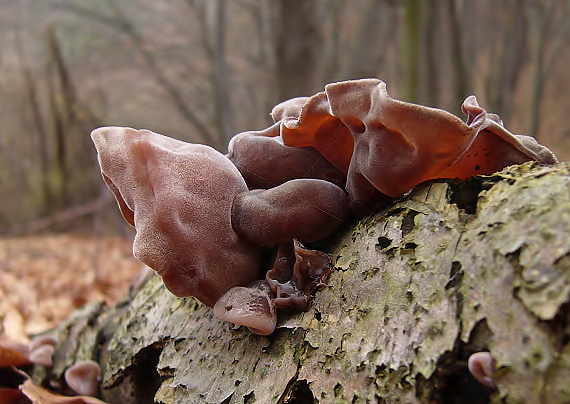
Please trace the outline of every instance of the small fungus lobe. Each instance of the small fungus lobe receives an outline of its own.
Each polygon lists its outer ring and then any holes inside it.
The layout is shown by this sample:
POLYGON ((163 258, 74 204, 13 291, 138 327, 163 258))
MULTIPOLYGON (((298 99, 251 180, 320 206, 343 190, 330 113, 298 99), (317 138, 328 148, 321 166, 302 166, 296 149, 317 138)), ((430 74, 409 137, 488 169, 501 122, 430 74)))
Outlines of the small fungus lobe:
POLYGON ((333 269, 332 261, 329 255, 317 250, 307 250, 297 239, 292 242, 280 244, 274 266, 266 273, 266 282, 270 287, 273 298, 272 303, 278 308, 287 308, 297 310, 306 310, 312 293, 317 288, 325 285, 333 269))
POLYGON ((258 244, 272 245, 290 241, 295 238, 305 243, 314 242, 323 239, 339 227, 348 218, 348 199, 344 191, 332 183, 317 179, 293 179, 273 188, 265 190, 259 189, 237 194, 232 209, 232 223, 237 233, 258 244))
POLYGON ((49 336, 40 336, 33 339, 30 344, 30 358, 31 362, 45 366, 50 367, 53 365, 52 358, 58 343, 58 341, 55 337, 49 336))
POLYGON ((312 147, 293 147, 284 145, 280 133, 280 124, 276 124, 263 131, 256 131, 245 132, 235 135, 230 141, 228 148, 228 157, 236 166, 244 178, 250 189, 265 189, 274 187, 293 179, 306 178, 322 179, 333 183, 343 188, 347 177, 312 147))
POLYGON ((76 363, 67 369, 64 374, 65 381, 71 389, 80 395, 89 396, 93 396, 97 395, 100 375, 100 367, 98 363, 93 361, 83 361, 76 363))
POLYGON ((331 106, 326 92, 321 92, 307 99, 306 104, 302 108, 299 116, 285 116, 281 121, 281 136, 285 145, 297 147, 313 147, 326 159, 342 172, 347 174, 354 147, 354 141, 349 129, 339 118, 331 113, 331 106))
POLYGON ((495 386, 493 379, 496 369, 496 362, 492 355, 488 352, 478 352, 471 355, 468 360, 468 368, 471 373, 477 381, 488 387, 494 388, 495 386))
POLYGON ((259 281, 247 287, 235 287, 226 292, 216 303, 213 309, 214 315, 223 320, 231 323, 248 327, 251 332, 260 335, 269 335, 274 331, 277 321, 277 316, 273 305, 271 301, 268 288, 263 282, 259 281))

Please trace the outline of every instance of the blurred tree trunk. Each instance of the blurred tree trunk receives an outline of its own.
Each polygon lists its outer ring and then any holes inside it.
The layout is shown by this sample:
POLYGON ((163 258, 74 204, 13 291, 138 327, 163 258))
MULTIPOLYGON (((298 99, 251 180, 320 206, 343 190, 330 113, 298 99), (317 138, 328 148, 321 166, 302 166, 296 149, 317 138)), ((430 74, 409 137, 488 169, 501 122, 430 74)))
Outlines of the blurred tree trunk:
POLYGON ((49 108, 48 115, 49 128, 53 138, 55 147, 53 164, 56 170, 53 177, 46 176, 47 181, 56 179, 56 183, 51 186, 57 187, 54 193, 58 199, 50 202, 56 204, 56 208, 60 209, 64 207, 69 193, 66 179, 69 178, 68 167, 68 154, 67 139, 69 123, 73 118, 74 98, 74 90, 70 80, 66 65, 63 60, 60 47, 53 27, 49 27, 46 31, 46 46, 48 53, 47 79, 48 95, 48 104, 49 108))
MULTIPOLYGON (((205 144, 214 144, 217 138, 216 131, 212 129, 211 123, 199 116, 194 111, 193 106, 185 99, 181 84, 170 79, 166 73, 164 68, 160 61, 159 57, 146 46, 144 38, 140 34, 134 22, 124 13, 117 0, 110 0, 110 4, 114 15, 112 19, 115 28, 118 28, 131 39, 134 47, 139 52, 146 64, 149 70, 155 78, 157 82, 164 90, 172 102, 177 111, 183 116, 194 129, 197 140, 205 144)), ((74 11, 97 18, 103 18, 91 12, 86 12, 80 8, 75 7, 74 11)))
POLYGON ((528 129, 530 134, 537 134, 540 126, 540 103, 542 96, 544 85, 544 50, 545 46, 543 36, 541 32, 544 28, 543 23, 542 25, 539 20, 533 28, 533 70, 531 92, 529 108, 529 118, 528 129))
MULTIPOLYGON (((37 148, 40 172, 46 173, 49 172, 50 160, 48 144, 48 134, 44 119, 42 112, 40 97, 38 93, 38 85, 28 64, 24 59, 24 52, 19 42, 17 51, 22 67, 22 72, 25 91, 27 104, 29 105, 31 118, 31 127, 37 139, 37 148)), ((40 190, 40 198, 46 205, 50 205, 54 198, 53 191, 48 181, 42 180, 39 186, 40 190)))
POLYGON ((404 5, 404 19, 403 52, 402 50, 405 76, 405 100, 417 103, 419 100, 419 92, 420 42, 421 4, 419 0, 405 0, 404 5))
POLYGON ((326 18, 328 23, 332 25, 332 29, 323 34, 328 39, 324 41, 323 48, 321 53, 323 58, 327 61, 323 67, 323 71, 322 75, 326 82, 333 82, 352 76, 347 71, 345 62, 351 62, 352 58, 344 58, 341 52, 341 34, 338 27, 341 26, 344 12, 347 2, 346 0, 333 0, 326 9, 326 18))
POLYGON ((209 26, 210 37, 213 38, 212 55, 213 62, 212 77, 212 85, 214 89, 215 100, 216 120, 220 129, 220 138, 216 143, 219 149, 223 149, 235 132, 233 108, 231 96, 232 92, 230 86, 230 73, 227 64, 227 55, 226 42, 227 32, 226 28, 227 24, 227 0, 210 0, 206 7, 211 7, 210 27, 209 26))
POLYGON ((508 122, 513 110, 514 105, 513 101, 515 92, 518 87, 522 70, 524 65, 524 60, 527 55, 527 31, 526 4, 527 0, 511 0, 509 10, 505 17, 507 20, 504 25, 503 36, 497 49, 497 53, 491 62, 494 66, 492 71, 494 76, 489 79, 487 83, 489 98, 489 111, 499 114, 504 121, 508 122))
MULTIPOLYGON (((341 62, 339 64, 342 68, 340 74, 341 79, 347 79, 376 77, 379 72, 384 72, 388 61, 387 52, 391 42, 396 42, 398 26, 397 11, 397 5, 385 0, 369 0, 360 2, 362 17, 356 29, 349 48, 351 54, 340 53, 341 62)), ((342 26, 344 15, 340 13, 338 26, 342 26)), ((354 3, 348 2, 348 7, 354 7, 354 3)), ((335 31, 340 34, 338 27, 335 31)))
POLYGON ((460 106, 464 99, 470 94, 471 88, 469 72, 467 66, 463 46, 463 39, 465 35, 463 31, 463 27, 460 13, 457 9, 456 0, 444 0, 444 9, 450 25, 450 33, 449 42, 451 61, 452 81, 453 85, 452 87, 454 111, 457 115, 461 114, 460 106))
POLYGON ((317 74, 319 66, 319 56, 324 41, 320 33, 317 11, 318 5, 318 0, 276 0, 274 36, 275 62, 275 74, 277 82, 277 102, 295 97, 311 95, 321 89, 322 85, 317 74))
POLYGON ((531 91, 529 109, 528 133, 538 136, 540 125, 540 111, 543 99, 544 88, 546 80, 556 62, 561 48, 568 45, 570 29, 567 19, 567 14, 570 2, 566 1, 560 2, 556 0, 529 0, 526 7, 532 49, 531 54, 532 60, 531 91), (557 37, 552 34, 556 27, 561 28, 557 37))
POLYGON ((274 49, 275 42, 272 33, 275 10, 277 6, 275 2, 261 2, 254 0, 246 4, 252 18, 254 36, 258 40, 254 41, 255 46, 250 48, 245 54, 249 54, 249 69, 255 77, 250 86, 248 86, 246 91, 249 98, 261 100, 256 104, 266 111, 270 111, 278 100, 274 90, 276 87, 275 82, 276 78, 274 73, 276 53, 274 49), (260 92, 260 83, 266 83, 267 92, 260 92))
POLYGON ((423 97, 426 105, 434 107, 439 107, 440 98, 439 93, 440 86, 439 71, 442 56, 439 50, 438 42, 439 16, 438 0, 426 0, 423 5, 430 11, 422 13, 423 41, 423 59, 424 71, 425 93, 423 97))
POLYGON ((96 186, 88 181, 89 174, 98 170, 75 170, 76 166, 92 156, 90 140, 85 136, 75 136, 79 132, 89 132, 99 121, 89 108, 81 103, 77 95, 77 90, 68 65, 64 57, 61 42, 57 37, 55 27, 49 25, 45 31, 45 42, 46 58, 37 79, 21 53, 20 60, 23 65, 22 72, 26 92, 28 112, 30 116, 30 125, 37 138, 37 147, 33 150, 39 163, 37 168, 26 173, 28 177, 25 181, 31 184, 39 190, 37 194, 32 193, 33 203, 37 210, 36 215, 41 216, 49 215, 78 203, 82 203, 93 194, 96 186), (75 187, 79 183, 83 183, 83 186, 75 187))
POLYGON ((530 163, 508 169, 489 177, 479 177, 463 182, 442 182, 423 185, 377 214, 352 224, 321 248, 331 253, 337 269, 332 275, 328 286, 317 292, 309 311, 282 317, 274 334, 265 338, 217 320, 210 309, 191 299, 178 299, 167 292, 156 275, 129 300, 108 310, 95 302, 76 313, 55 331, 60 341, 49 375, 38 367, 35 379, 58 381, 67 366, 78 360, 94 359, 103 365, 102 395, 109 403, 336 403, 343 402, 470 403, 569 402, 570 392, 567 382, 570 372, 570 236, 570 195, 567 188, 570 166, 541 167, 530 163), (485 388, 470 376, 466 363, 471 353, 488 349, 497 361, 496 389, 485 388))

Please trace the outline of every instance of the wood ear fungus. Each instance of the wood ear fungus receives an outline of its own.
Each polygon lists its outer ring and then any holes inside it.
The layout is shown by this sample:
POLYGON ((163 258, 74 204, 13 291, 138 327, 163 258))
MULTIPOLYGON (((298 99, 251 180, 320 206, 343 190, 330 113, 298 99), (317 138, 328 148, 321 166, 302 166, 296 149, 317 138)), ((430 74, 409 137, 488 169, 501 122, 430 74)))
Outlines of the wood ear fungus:
POLYGON ((478 352, 471 355, 468 360, 468 368, 470 372, 474 377, 478 381, 482 384, 488 387, 494 388, 495 386, 493 379, 496 369, 496 362, 492 355, 488 352, 478 352))
POLYGON ((227 291, 216 303, 213 309, 214 315, 224 321, 239 325, 245 326, 252 332, 259 335, 269 335, 274 331, 277 321, 277 317, 276 312, 271 300, 267 286, 261 282, 257 282, 249 287, 235 287, 227 291))
POLYGON ((155 270, 163 279, 168 289, 177 296, 193 296, 211 307, 231 287, 250 283, 259 276, 259 251, 254 245, 236 234, 231 224, 231 209, 235 195, 249 190, 238 170, 225 156, 208 146, 186 143, 144 130, 111 127, 97 129, 91 134, 99 154, 99 159, 104 177, 114 193, 127 221, 135 226, 136 232, 133 248, 135 257, 155 270))
MULTIPOLYGON (((168 289, 178 297, 193 296, 214 309, 215 314, 224 320, 247 326, 254 332, 264 335, 271 333, 277 324, 276 310, 286 308, 305 309, 314 288, 323 283, 332 269, 330 257, 317 251, 305 249, 301 243, 317 243, 332 234, 352 214, 365 215, 375 206, 400 196, 424 181, 442 178, 465 179, 478 174, 490 174, 507 166, 533 160, 546 164, 556 163, 555 155, 530 137, 515 135, 504 128, 499 118, 480 107, 474 96, 467 97, 461 108, 467 117, 466 122, 446 111, 396 100, 388 95, 385 83, 376 78, 331 83, 317 95, 286 100, 274 108, 271 115, 275 123, 265 130, 240 133, 230 140, 228 156, 207 146, 182 142, 147 130, 112 127, 101 128, 92 132, 104 179, 113 194, 126 221, 135 227, 134 256, 160 274, 168 289), (261 251, 278 245, 277 258, 272 269, 262 268, 261 251), (244 287, 264 277, 264 284, 244 287)), ((474 356, 471 367, 485 381, 489 376, 489 358, 474 356)))
POLYGON ((315 179, 296 179, 266 190, 254 190, 238 194, 235 199, 232 209, 232 223, 236 232, 249 240, 259 244, 272 245, 289 241, 295 238, 305 243, 314 242, 323 239, 339 227, 348 218, 348 198, 342 189, 327 181, 315 179))
POLYGON ((74 364, 65 371, 64 376, 66 382, 69 387, 79 395, 89 396, 93 396, 97 395, 100 375, 100 367, 98 363, 93 361, 83 361, 74 364))

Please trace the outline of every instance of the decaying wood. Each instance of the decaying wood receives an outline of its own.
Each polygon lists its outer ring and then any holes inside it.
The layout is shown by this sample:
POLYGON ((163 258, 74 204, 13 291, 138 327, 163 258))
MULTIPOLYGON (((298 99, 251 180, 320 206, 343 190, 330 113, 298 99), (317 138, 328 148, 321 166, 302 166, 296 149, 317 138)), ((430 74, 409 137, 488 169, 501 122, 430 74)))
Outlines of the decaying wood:
POLYGON ((168 293, 157 276, 121 305, 107 310, 93 302, 54 331, 62 341, 51 372, 36 368, 35 378, 59 380, 65 368, 76 360, 95 359, 103 366, 101 396, 110 403, 153 403, 191 403, 342 403, 561 402, 570 401, 570 309, 570 165, 542 167, 531 163, 507 169, 490 177, 478 177, 461 183, 439 182, 421 186, 377 214, 350 224, 322 249, 332 254, 336 267, 327 287, 317 292, 309 311, 288 316, 271 336, 263 338, 214 318, 211 310, 192 299, 179 299, 168 293), (470 376, 466 364, 469 354, 488 349, 497 360, 496 391, 482 386, 470 376))

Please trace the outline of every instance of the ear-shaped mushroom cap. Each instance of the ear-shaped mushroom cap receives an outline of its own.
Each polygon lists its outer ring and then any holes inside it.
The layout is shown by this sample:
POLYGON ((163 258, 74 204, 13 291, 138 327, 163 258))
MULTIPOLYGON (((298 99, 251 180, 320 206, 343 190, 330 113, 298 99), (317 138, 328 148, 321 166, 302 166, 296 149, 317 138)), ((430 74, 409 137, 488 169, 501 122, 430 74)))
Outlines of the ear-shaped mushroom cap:
POLYGON ((488 387, 494 388, 495 386, 493 379, 496 369, 496 362, 492 355, 488 352, 478 352, 473 354, 469 357, 468 364, 468 368, 472 375, 482 384, 488 387))
POLYGON ((374 188, 390 196, 399 196, 414 186, 426 180, 440 178, 467 178, 477 174, 489 174, 510 165, 536 159, 545 164, 557 161, 549 150, 526 137, 517 137, 503 128, 496 116, 489 114, 477 104, 475 97, 468 97, 463 105, 463 110, 469 116, 466 123, 446 111, 395 100, 388 96, 385 83, 375 79, 369 79, 330 84, 325 87, 331 107, 332 114, 340 118, 350 129, 355 141, 355 145, 347 180, 347 187, 352 200, 356 191, 354 184, 360 181, 359 176, 364 177, 374 188))
POLYGON ((228 157, 236 166, 244 178, 250 189, 265 189, 277 186, 292 179, 303 178, 314 178, 326 180, 344 188, 346 176, 312 147, 293 147, 284 145, 280 135, 280 122, 263 131, 255 131, 245 132, 235 135, 230 141, 228 149, 228 157))
POLYGON ((99 160, 104 177, 114 193, 126 219, 135 226, 137 232, 133 247, 135 257, 155 270, 163 279, 168 289, 177 296, 194 296, 211 307, 220 296, 233 286, 248 284, 259 275, 259 250, 236 234, 231 225, 231 206, 236 195, 248 189, 240 173, 227 157, 207 146, 182 142, 149 131, 126 128, 111 127, 96 129, 91 135, 99 153, 99 160))
POLYGON ((30 352, 29 358, 33 363, 43 365, 48 367, 53 365, 52 358, 59 340, 52 336, 40 336, 33 339, 30 344, 29 348, 30 352))
POLYGON ((214 315, 224 321, 248 327, 251 332, 260 335, 270 335, 276 327, 277 317, 271 301, 267 286, 260 282, 256 282, 248 287, 234 287, 224 294, 216 303, 213 309, 214 315))
POLYGON ((307 243, 317 241, 331 234, 348 216, 348 198, 342 189, 329 182, 316 179, 295 179, 273 188, 266 190, 254 190, 242 193, 236 196, 232 211, 232 222, 237 233, 258 244, 271 245, 289 241, 294 238, 307 243))
POLYGON ((416 185, 427 180, 439 178, 467 178, 477 174, 489 174, 510 165, 532 160, 550 164, 556 162, 554 155, 530 137, 514 135, 506 130, 496 116, 488 113, 478 105, 474 96, 468 97, 463 104, 463 110, 468 116, 467 123, 445 111, 392 99, 387 93, 385 83, 376 79, 363 79, 329 84, 325 87, 325 91, 309 98, 298 113, 300 100, 284 103, 278 110, 277 116, 283 116, 281 135, 285 145, 300 147, 312 146, 339 169, 347 174, 346 188, 350 198, 352 207, 365 206, 383 194, 393 197, 400 196, 416 185))
POLYGON ((80 395, 90 396, 94 396, 97 394, 100 374, 100 367, 98 363, 93 361, 83 361, 74 364, 65 371, 64 376, 66 382, 71 389, 80 395))
POLYGON ((301 114, 301 112, 305 104, 309 101, 310 97, 297 97, 282 102, 276 105, 272 110, 270 115, 275 123, 280 121, 285 118, 298 118, 301 114))
POLYGON ((448 168, 437 174, 442 178, 454 178, 465 179, 477 174, 488 175, 500 170, 510 165, 523 163, 527 161, 534 160, 544 164, 554 164, 557 160, 553 153, 547 148, 541 145, 533 137, 521 135, 515 135, 504 128, 501 120, 497 115, 488 113, 479 106, 475 96, 468 96, 461 107, 466 116, 468 125, 475 119, 484 120, 476 137, 466 152, 462 155, 448 168))
MULTIPOLYGON (((463 123, 460 119, 445 111, 395 100, 388 96, 385 83, 375 79, 368 79, 329 84, 325 87, 332 113, 344 122, 350 130, 354 138, 355 144, 347 181, 347 188, 350 194, 358 193, 358 189, 354 189, 354 176, 362 176, 376 189, 389 196, 400 196, 415 185, 432 178, 455 162, 470 146, 484 120, 475 118, 470 125, 463 123)), ((350 197, 359 200, 358 194, 350 197)))
POLYGON ((301 111, 299 116, 284 116, 281 125, 281 135, 285 145, 296 147, 303 147, 312 146, 343 173, 347 173, 354 147, 354 141, 348 127, 337 117, 331 113, 329 101, 325 93, 318 93, 307 100, 301 111))

